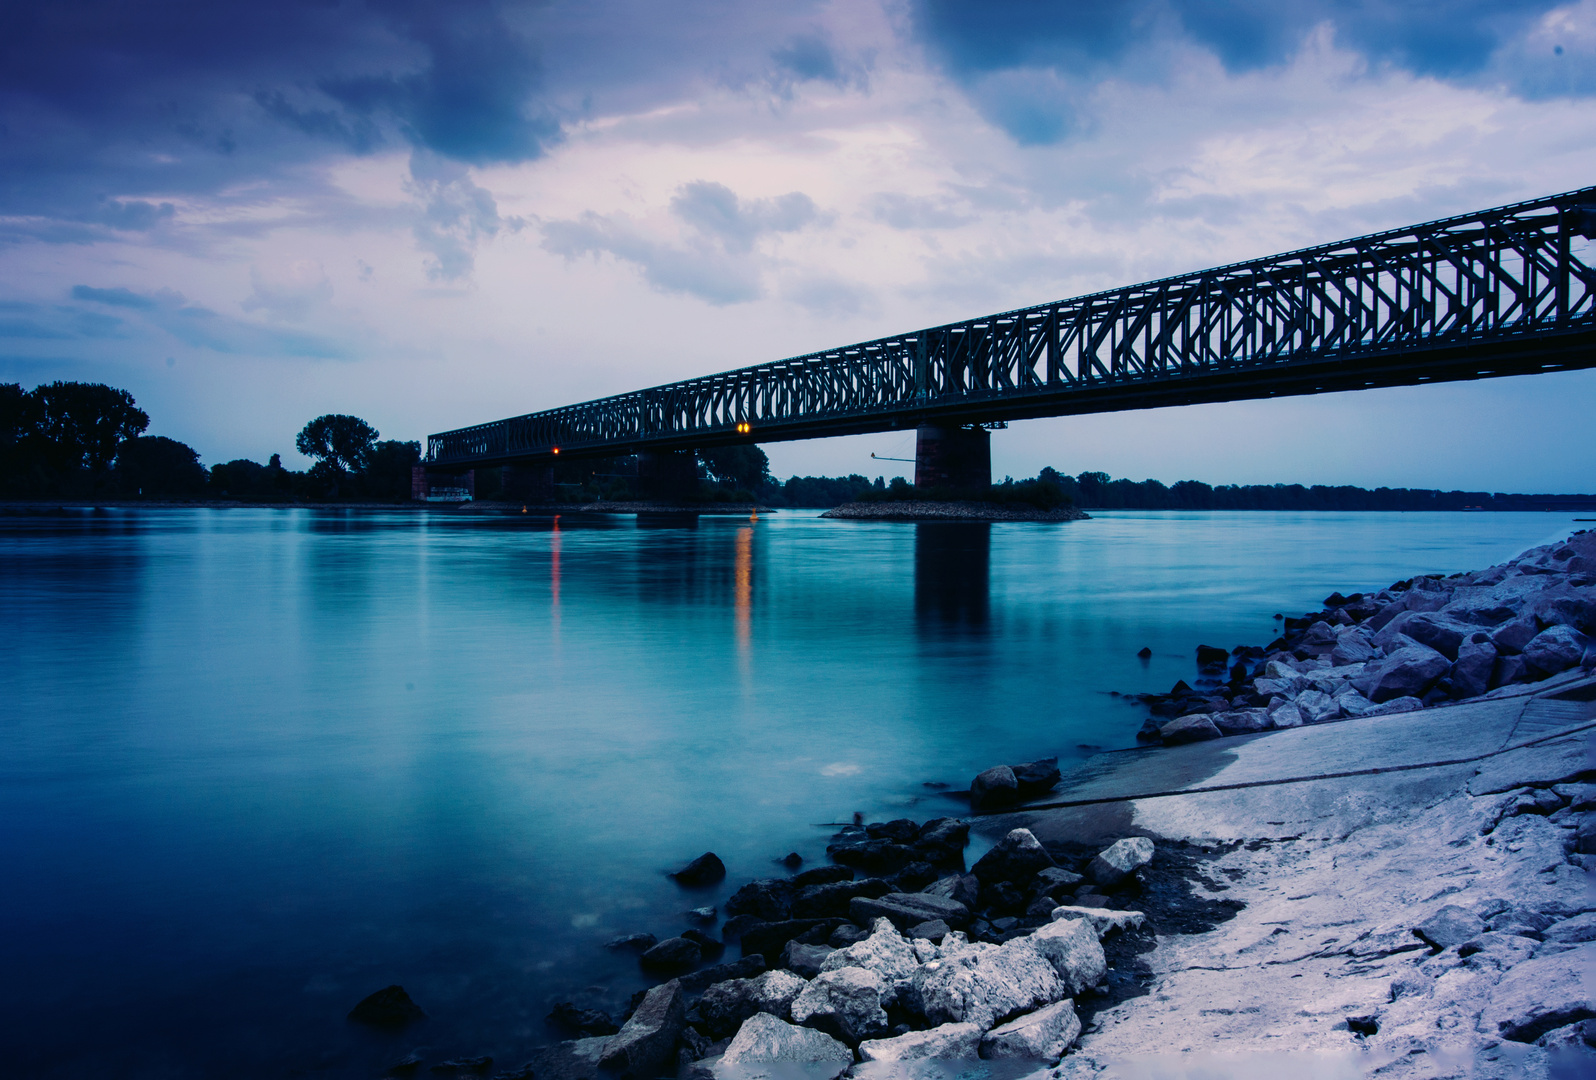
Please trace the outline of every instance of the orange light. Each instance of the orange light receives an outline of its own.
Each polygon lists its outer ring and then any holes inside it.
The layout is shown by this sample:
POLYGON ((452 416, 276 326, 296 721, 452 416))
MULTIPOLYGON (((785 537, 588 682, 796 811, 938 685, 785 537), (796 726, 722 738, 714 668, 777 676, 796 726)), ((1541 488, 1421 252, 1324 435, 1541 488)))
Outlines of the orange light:
POLYGON ((560 451, 558 447, 552 448, 552 453, 557 455, 560 451))

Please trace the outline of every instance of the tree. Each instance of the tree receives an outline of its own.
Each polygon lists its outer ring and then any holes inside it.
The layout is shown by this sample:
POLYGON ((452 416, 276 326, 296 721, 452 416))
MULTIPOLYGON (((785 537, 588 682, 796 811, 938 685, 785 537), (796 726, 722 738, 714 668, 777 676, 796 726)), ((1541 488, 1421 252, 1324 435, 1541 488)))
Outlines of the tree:
POLYGON ((358 417, 339 414, 327 414, 310 421, 296 438, 296 447, 300 453, 317 459, 319 471, 330 471, 340 476, 363 471, 371 454, 379 432, 358 417))
POLYGON ((421 448, 419 441, 388 440, 375 443, 367 457, 365 476, 368 494, 375 498, 394 501, 407 501, 411 494, 411 468, 420 462, 421 448))
POLYGON ((109 467, 123 443, 143 433, 149 422, 148 415, 136 407, 134 400, 126 391, 99 384, 58 381, 37 387, 27 396, 32 429, 42 441, 47 463, 59 472, 68 473, 86 468, 97 473, 109 467))
POLYGON ((193 496, 201 493, 207 481, 207 471, 199 462, 197 452, 185 444, 165 437, 135 437, 124 443, 118 455, 115 470, 118 485, 126 494, 148 496, 193 496))
POLYGON ((770 480, 768 456, 756 445, 734 445, 699 451, 699 456, 713 481, 751 492, 755 492, 770 480))

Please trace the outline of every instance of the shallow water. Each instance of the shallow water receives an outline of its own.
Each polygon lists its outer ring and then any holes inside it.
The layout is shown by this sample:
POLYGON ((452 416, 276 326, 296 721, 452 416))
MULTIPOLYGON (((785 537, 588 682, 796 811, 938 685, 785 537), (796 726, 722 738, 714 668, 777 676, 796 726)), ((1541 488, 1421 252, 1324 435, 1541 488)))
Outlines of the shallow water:
POLYGON ((1058 753, 1061 763, 1132 743, 1144 713, 1108 692, 1162 690, 1192 674, 1195 644, 1265 643, 1285 615, 1315 607, 1330 590, 1373 589, 1414 573, 1478 569, 1577 528, 1562 514, 1105 513, 1072 525, 833 522, 802 512, 747 518, 490 519, 399 511, 191 509, 0 518, 0 1016, 0 1057, 17 1076, 371 1076, 414 1045, 437 1057, 490 1054, 508 1068, 554 1037, 541 1018, 562 997, 616 1009, 643 983, 632 959, 598 947, 620 932, 678 932, 684 908, 714 902, 790 850, 820 861, 834 821, 957 813, 960 805, 927 783, 963 786, 982 767, 1058 753), (370 1038, 342 1021, 355 1000, 399 981, 433 1018, 409 1038, 370 1038), (728 886, 685 894, 662 874, 709 848, 728 863, 728 886))

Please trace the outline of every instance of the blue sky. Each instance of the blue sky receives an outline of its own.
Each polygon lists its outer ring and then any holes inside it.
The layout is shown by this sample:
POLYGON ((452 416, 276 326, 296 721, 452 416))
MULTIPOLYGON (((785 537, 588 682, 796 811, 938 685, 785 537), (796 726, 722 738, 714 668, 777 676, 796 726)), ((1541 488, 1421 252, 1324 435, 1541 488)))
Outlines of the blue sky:
MULTIPOLYGON (((544 2, 13 3, 0 1, 0 381, 88 379, 127 387, 152 415, 152 432, 189 441, 207 462, 292 452, 293 433, 313 415, 348 411, 401 438, 913 328, 1596 183, 1596 3, 1121 0, 1076 4, 1015 0, 544 2)), ((993 438, 996 471, 1026 476, 1044 465, 1167 480, 1291 481, 1537 490, 1596 490, 1596 372, 1017 424, 993 438)), ((910 456, 908 439, 883 436, 767 446, 777 473, 884 472, 867 455, 910 456)))

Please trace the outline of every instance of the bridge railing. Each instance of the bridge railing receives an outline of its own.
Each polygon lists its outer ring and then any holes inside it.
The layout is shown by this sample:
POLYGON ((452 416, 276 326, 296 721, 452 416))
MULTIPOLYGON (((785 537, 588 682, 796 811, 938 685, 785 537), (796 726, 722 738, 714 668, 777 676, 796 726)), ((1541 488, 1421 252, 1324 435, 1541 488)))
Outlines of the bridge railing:
MULTIPOLYGON (((924 418, 1000 419, 1093 410, 1102 391, 1113 389, 1121 402, 1158 386, 1145 405, 1173 403, 1169 390, 1226 379, 1224 397, 1258 396, 1270 391, 1272 372, 1333 364, 1334 389, 1356 388, 1361 363, 1374 386, 1391 383, 1382 358, 1420 356, 1524 339, 1588 333, 1596 326, 1596 279, 1589 240, 1596 235, 1596 187, 1565 194, 889 337, 433 435, 428 442, 428 462, 440 464, 543 459, 557 452, 622 452, 736 441, 767 441, 910 425, 924 418)), ((1454 363, 1437 378, 1489 375, 1490 349, 1476 349, 1484 369, 1471 373, 1454 363)), ((1409 364, 1398 381, 1424 381, 1409 364)), ((1323 389, 1298 381, 1291 393, 1323 389)), ((1548 366, 1576 366, 1565 357, 1548 366)))

